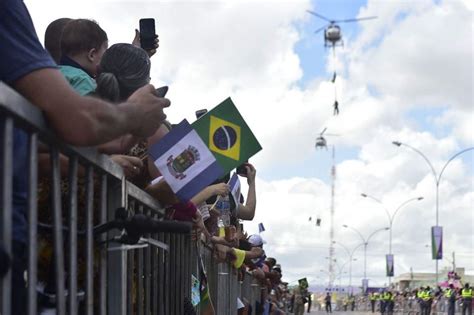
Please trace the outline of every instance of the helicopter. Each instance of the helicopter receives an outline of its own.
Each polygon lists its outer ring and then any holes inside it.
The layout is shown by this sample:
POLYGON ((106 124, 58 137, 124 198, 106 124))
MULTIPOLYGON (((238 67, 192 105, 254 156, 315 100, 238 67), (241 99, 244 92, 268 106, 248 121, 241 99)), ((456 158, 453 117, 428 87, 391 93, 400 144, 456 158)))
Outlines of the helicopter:
POLYGON ((332 47, 334 50, 336 46, 343 46, 342 34, 340 26, 335 23, 347 23, 373 19, 378 18, 375 16, 365 17, 340 20, 332 20, 327 18, 322 15, 312 11, 307 10, 307 12, 328 22, 328 24, 320 28, 314 32, 316 34, 324 30, 324 43, 325 47, 332 47))
MULTIPOLYGON (((327 128, 328 127, 325 127, 316 139, 315 143, 315 147, 316 149, 321 148, 321 149, 325 148, 327 151, 327 141, 323 135, 326 132, 327 128)), ((338 136, 340 135, 334 134, 326 134, 326 136, 338 136)))

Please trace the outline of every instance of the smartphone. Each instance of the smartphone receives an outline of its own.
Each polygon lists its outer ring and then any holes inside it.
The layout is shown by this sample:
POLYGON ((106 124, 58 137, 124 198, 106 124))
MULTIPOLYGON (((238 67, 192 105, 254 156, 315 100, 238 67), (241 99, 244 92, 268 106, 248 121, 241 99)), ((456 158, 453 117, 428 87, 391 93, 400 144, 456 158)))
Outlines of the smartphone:
POLYGON ((141 47, 145 50, 150 50, 155 48, 155 41, 156 37, 155 28, 155 20, 152 18, 143 18, 145 19, 140 19, 139 23, 140 31, 140 41, 141 47))
POLYGON ((237 167, 236 172, 239 175, 243 176, 247 176, 247 169, 246 167, 248 163, 248 161, 246 161, 246 162, 237 167))
POLYGON ((198 119, 202 116, 207 113, 207 109, 200 109, 202 110, 197 110, 195 113, 197 119, 198 119))
POLYGON ((168 91, 168 86, 163 86, 161 87, 156 89, 156 95, 159 97, 164 98, 168 91))

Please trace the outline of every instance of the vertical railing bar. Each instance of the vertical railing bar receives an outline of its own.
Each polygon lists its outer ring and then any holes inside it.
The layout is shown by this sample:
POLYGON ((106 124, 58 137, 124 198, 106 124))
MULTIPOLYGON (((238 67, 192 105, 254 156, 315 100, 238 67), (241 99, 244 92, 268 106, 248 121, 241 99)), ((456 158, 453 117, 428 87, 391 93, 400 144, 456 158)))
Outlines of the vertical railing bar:
MULTIPOLYGON (((158 271, 156 267, 157 266, 158 250, 157 248, 153 246, 150 250, 151 254, 150 260, 151 268, 150 273, 151 271, 151 280, 150 278, 151 283, 150 302, 151 304, 150 313, 154 315, 158 314, 157 303, 158 296, 157 285, 158 271)), ((150 235, 153 239, 158 240, 158 233, 154 233, 150 235)), ((150 215, 154 218, 156 218, 156 216, 151 213, 150 215)))
POLYGON ((77 267, 77 193, 78 189, 77 184, 77 177, 78 161, 77 156, 71 156, 69 160, 69 194, 68 198, 69 216, 69 249, 70 253, 69 258, 69 293, 68 297, 69 303, 69 314, 73 315, 77 314, 77 267))
POLYGON ((89 315, 93 314, 94 295, 93 286, 93 219, 94 186, 94 182, 93 171, 92 166, 88 166, 86 170, 86 238, 86 314, 89 315))
POLYGON ((183 291, 183 298, 185 298, 191 301, 191 299, 189 299, 188 292, 189 291, 191 287, 190 280, 191 274, 190 276, 189 265, 191 259, 190 252, 188 252, 188 248, 187 243, 188 240, 187 235, 183 235, 182 238, 182 242, 183 246, 182 246, 183 268, 183 278, 184 276, 183 283, 184 286, 183 291))
POLYGON ((181 309, 180 301, 182 300, 182 288, 183 284, 182 280, 181 255, 182 257, 181 240, 181 235, 179 234, 174 234, 175 240, 175 254, 176 252, 175 259, 175 267, 176 265, 175 274, 175 286, 176 290, 175 294, 176 312, 178 314, 182 314, 181 309))
MULTIPOLYGON (((136 300, 137 306, 137 315, 143 315, 144 309, 144 280, 143 282, 144 274, 144 269, 143 265, 144 251, 143 249, 136 249, 137 265, 137 302, 136 300)), ((135 214, 139 213, 143 213, 143 208, 142 204, 136 207, 137 202, 134 199, 132 205, 135 214)))
POLYGON ((29 154, 28 177, 28 221, 29 225, 28 232, 28 300, 27 298, 28 307, 27 311, 29 315, 37 315, 37 294, 36 290, 37 278, 37 263, 38 259, 37 238, 37 225, 38 217, 37 204, 38 156, 38 137, 36 133, 31 133, 29 139, 29 154))
POLYGON ((181 243, 182 235, 178 234, 176 234, 177 248, 176 263, 177 267, 176 274, 177 291, 176 298, 177 307, 176 307, 178 315, 183 313, 182 309, 183 305, 183 280, 182 259, 182 245, 181 243))
POLYGON ((169 250, 165 255, 165 291, 164 289, 165 297, 164 303, 165 305, 165 314, 170 314, 172 313, 171 302, 171 293, 172 295, 171 288, 171 274, 172 254, 174 250, 172 246, 172 241, 170 233, 166 233, 165 236, 165 240, 166 242, 169 246, 169 250))
MULTIPOLYGON (((150 314, 157 314, 157 312, 156 301, 158 296, 157 293, 156 283, 157 279, 157 272, 155 268, 157 256, 157 249, 153 247, 150 250, 151 253, 150 258, 150 264, 151 268, 150 273, 150 306, 150 314)), ((153 239, 157 239, 156 234, 152 234, 151 236, 153 239)))
POLYGON ((182 314, 183 312, 184 299, 183 295, 184 291, 184 282, 183 261, 183 256, 182 239, 183 235, 179 234, 175 236, 177 236, 178 247, 177 256, 177 263, 178 267, 177 274, 177 281, 179 284, 178 289, 179 287, 179 290, 177 296, 178 296, 177 303, 177 309, 179 314, 182 314))
MULTIPOLYGON (((100 253, 100 294, 100 315, 107 315, 107 308, 106 293, 107 283, 106 285, 107 277, 107 263, 106 259, 107 255, 106 250, 101 250, 100 253)), ((106 223, 107 219, 107 195, 108 191, 107 180, 107 174, 102 174, 101 178, 100 207, 100 224, 106 223)), ((107 235, 105 234, 101 236, 101 242, 106 242, 107 235)))
POLYGON ((63 237, 62 228, 62 214, 61 191, 60 183, 61 179, 59 154, 58 149, 52 146, 50 149, 51 155, 52 182, 53 218, 54 254, 55 260, 56 302, 57 314, 62 315, 66 314, 65 299, 65 287, 64 278, 65 280, 64 263, 63 237))
MULTIPOLYGON (((158 257, 157 261, 158 275, 157 283, 158 287, 158 315, 164 315, 166 299, 165 300, 166 283, 165 274, 166 262, 166 258, 167 253, 162 250, 158 250, 158 257)), ((158 239, 163 242, 166 242, 164 235, 164 233, 159 233, 158 239)))
MULTIPOLYGON (((10 257, 12 256, 12 195, 13 163, 13 119, 10 117, 6 117, 0 122, 1 132, 1 170, 2 174, 1 183, 0 199, 2 203, 1 206, 1 240, 5 250, 10 257)), ((1 281, 1 296, 0 301, 2 314, 10 314, 11 310, 11 293, 12 295, 11 284, 12 274, 9 270, 1 281)))
POLYGON ((179 314, 183 314, 184 312, 185 287, 187 283, 186 271, 184 267, 185 266, 184 262, 187 256, 186 255, 184 249, 184 235, 178 235, 179 245, 179 253, 178 257, 179 261, 178 283, 180 284, 180 299, 178 302, 179 310, 180 310, 179 314))
POLYGON ((169 289, 171 292, 171 305, 170 305, 172 314, 176 314, 177 312, 176 308, 177 288, 176 275, 177 271, 176 258, 177 249, 176 234, 171 234, 170 237, 171 241, 170 248, 171 253, 170 254, 170 285, 169 289))
POLYGON ((138 261, 137 272, 137 290, 138 288, 137 297, 137 307, 138 305, 137 311, 138 315, 143 315, 144 308, 143 307, 143 302, 144 293, 143 295, 144 284, 143 277, 144 275, 143 270, 144 272, 143 263, 143 248, 142 250, 141 248, 136 250, 137 257, 138 261))
MULTIPOLYGON (((150 244, 145 250, 144 254, 145 256, 145 309, 145 313, 146 315, 150 315, 150 311, 151 283, 151 253, 152 247, 150 244)), ((153 235, 148 234, 144 237, 149 237, 150 239, 153 235)), ((150 215, 152 214, 148 213, 146 214, 152 216, 150 215)))
POLYGON ((134 259, 135 251, 131 250, 127 252, 128 265, 126 271, 127 269, 127 314, 132 314, 134 313, 133 306, 134 286, 133 284, 135 271, 134 268, 134 259))
POLYGON ((196 256, 191 252, 192 247, 191 240, 190 236, 187 235, 184 237, 185 245, 186 268, 186 286, 185 284, 186 292, 186 296, 190 301, 191 299, 191 280, 192 268, 192 264, 196 256))
MULTIPOLYGON (((128 276, 130 274, 128 266, 128 251, 108 251, 104 249, 107 253, 106 266, 107 264, 107 285, 106 289, 107 293, 107 314, 122 315, 132 314, 128 308, 128 301, 127 296, 129 295, 128 276)), ((120 207, 127 208, 127 198, 123 195, 127 193, 126 186, 126 182, 124 178, 117 182, 113 177, 109 177, 107 185, 107 220, 115 220, 116 209, 120 207)), ((107 234, 107 238, 111 238, 116 236, 120 233, 117 231, 111 231, 107 234)))

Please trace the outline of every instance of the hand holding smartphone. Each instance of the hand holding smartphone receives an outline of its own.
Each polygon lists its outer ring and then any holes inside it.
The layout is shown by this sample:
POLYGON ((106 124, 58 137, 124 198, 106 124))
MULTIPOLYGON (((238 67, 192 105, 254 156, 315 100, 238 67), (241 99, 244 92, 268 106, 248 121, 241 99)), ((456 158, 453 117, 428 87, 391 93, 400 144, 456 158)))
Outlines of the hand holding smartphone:
POLYGON ((139 23, 140 29, 140 43, 141 47, 145 50, 153 50, 157 48, 155 42, 155 41, 157 37, 155 29, 155 20, 152 18, 143 18, 145 19, 140 19, 139 23))
POLYGON ((246 162, 237 167, 236 172, 238 175, 246 177, 247 175, 247 169, 248 161, 246 161, 246 162))

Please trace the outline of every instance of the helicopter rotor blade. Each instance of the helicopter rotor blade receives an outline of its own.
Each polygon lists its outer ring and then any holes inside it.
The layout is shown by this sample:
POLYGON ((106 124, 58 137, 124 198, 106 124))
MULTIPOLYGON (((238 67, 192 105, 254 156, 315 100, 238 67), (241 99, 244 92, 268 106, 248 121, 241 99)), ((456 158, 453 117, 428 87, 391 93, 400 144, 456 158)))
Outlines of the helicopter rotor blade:
POLYGON ((342 135, 334 134, 326 133, 325 136, 337 136, 335 137, 340 136, 342 135))
POLYGON ((329 19, 313 11, 307 10, 305 10, 309 13, 326 21, 331 23, 334 22, 329 19))
POLYGON ((356 18, 340 20, 334 21, 337 23, 347 23, 361 21, 375 19, 378 17, 376 16, 372 16, 368 17, 356 18))
POLYGON ((327 129, 327 127, 325 127, 320 134, 321 138, 323 134, 324 134, 327 129))
POLYGON ((324 26, 320 28, 315 31, 314 34, 316 34, 320 32, 326 28, 328 26, 324 26))

